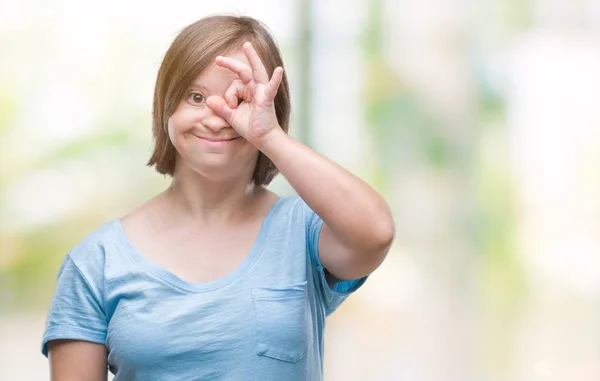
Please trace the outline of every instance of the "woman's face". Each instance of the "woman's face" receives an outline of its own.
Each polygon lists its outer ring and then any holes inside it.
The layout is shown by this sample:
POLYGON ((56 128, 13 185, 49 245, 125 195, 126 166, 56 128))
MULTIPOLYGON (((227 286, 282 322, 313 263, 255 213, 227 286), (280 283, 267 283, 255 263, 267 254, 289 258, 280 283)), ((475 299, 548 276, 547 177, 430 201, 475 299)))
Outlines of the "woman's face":
MULTIPOLYGON (((251 177, 255 168, 258 152, 254 146, 244 139, 222 118, 216 115, 206 104, 206 99, 213 94, 223 97, 227 89, 233 80, 238 78, 237 74, 218 66, 213 62, 193 80, 180 103, 168 122, 168 131, 170 139, 179 154, 176 160, 175 174, 184 166, 206 177, 217 179, 227 178, 235 176, 246 176, 251 177)), ((224 55, 231 57, 248 64, 245 53, 240 49, 233 53, 224 55)))

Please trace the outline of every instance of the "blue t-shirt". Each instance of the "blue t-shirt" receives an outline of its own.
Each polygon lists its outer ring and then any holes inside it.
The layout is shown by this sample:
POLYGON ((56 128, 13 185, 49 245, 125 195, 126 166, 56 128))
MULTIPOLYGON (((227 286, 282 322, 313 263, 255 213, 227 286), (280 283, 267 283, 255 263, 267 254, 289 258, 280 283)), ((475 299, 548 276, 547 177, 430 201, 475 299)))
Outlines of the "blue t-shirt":
POLYGON ((205 283, 189 283, 141 256, 128 240, 118 219, 108 222, 89 235, 67 254, 58 275, 56 288, 49 312, 41 352, 47 356, 47 342, 56 339, 83 340, 107 345, 109 369, 118 381, 147 380, 264 380, 321 380, 323 375, 323 336, 326 316, 332 313, 348 296, 362 285, 367 278, 338 282, 331 288, 328 284, 317 252, 319 236, 323 222, 299 196, 278 199, 263 221, 259 235, 249 254, 237 268, 222 278, 205 283))

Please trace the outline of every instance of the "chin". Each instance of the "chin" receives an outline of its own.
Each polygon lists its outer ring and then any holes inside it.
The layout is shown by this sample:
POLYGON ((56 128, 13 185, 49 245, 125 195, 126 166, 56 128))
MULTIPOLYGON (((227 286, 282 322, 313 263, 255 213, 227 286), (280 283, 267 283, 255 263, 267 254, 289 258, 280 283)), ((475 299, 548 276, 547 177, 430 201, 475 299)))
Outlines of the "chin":
POLYGON ((229 160, 218 160, 212 159, 210 160, 204 160, 201 162, 196 161, 192 162, 187 162, 187 169, 185 172, 198 174, 203 177, 215 180, 222 180, 244 176, 246 171, 238 165, 240 163, 233 163, 229 160))

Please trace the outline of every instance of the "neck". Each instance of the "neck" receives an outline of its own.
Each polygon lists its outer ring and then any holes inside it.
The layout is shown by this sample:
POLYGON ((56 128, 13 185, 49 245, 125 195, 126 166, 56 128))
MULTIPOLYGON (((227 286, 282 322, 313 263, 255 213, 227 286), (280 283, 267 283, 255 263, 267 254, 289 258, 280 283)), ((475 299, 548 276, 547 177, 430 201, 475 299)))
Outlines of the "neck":
POLYGON ((191 221, 202 224, 229 224, 237 221, 243 217, 258 195, 265 191, 264 188, 255 186, 251 178, 240 176, 215 180, 204 177, 194 173, 176 172, 170 187, 162 193, 165 200, 164 206, 168 208, 167 213, 184 221, 191 221))

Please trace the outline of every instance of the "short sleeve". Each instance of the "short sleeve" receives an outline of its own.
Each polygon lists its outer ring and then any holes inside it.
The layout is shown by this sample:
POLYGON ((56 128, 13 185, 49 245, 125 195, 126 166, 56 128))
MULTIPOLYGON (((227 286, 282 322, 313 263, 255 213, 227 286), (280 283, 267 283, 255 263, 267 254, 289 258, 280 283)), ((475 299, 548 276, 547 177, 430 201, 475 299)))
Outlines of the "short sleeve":
POLYGON ((324 222, 304 201, 299 199, 303 206, 306 228, 307 247, 313 272, 313 277, 319 292, 325 305, 326 314, 329 315, 335 311, 347 297, 363 285, 368 276, 353 280, 343 280, 336 282, 331 288, 326 279, 326 270, 320 260, 318 250, 318 244, 320 235, 324 222))
POLYGON ((103 304, 102 293, 98 277, 86 276, 75 263, 69 254, 67 255, 59 271, 55 291, 47 317, 47 321, 42 343, 42 352, 44 356, 48 356, 47 343, 52 340, 63 339, 82 340, 102 344, 106 344, 107 324, 103 304))

